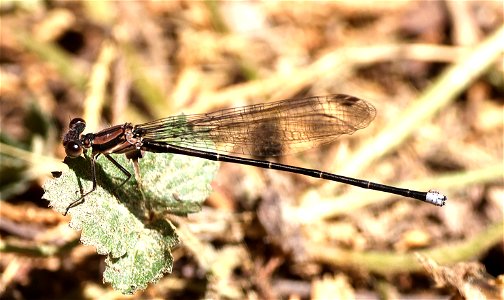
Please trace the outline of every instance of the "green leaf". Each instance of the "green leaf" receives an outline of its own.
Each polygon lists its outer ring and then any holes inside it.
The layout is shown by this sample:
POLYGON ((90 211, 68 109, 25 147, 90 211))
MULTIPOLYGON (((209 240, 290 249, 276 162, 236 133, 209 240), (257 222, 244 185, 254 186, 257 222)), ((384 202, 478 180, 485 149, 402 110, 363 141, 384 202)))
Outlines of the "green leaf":
MULTIPOLYGON (((139 161, 140 175, 141 180, 136 180, 132 162, 123 155, 112 155, 114 159, 132 174, 131 178, 122 185, 127 176, 103 156, 98 156, 96 173, 98 184, 96 190, 87 196, 83 203, 68 210, 72 217, 70 226, 77 230, 82 230, 81 240, 84 244, 95 246, 98 253, 108 255, 104 280, 123 293, 132 293, 137 290, 145 288, 148 283, 156 281, 165 273, 171 271, 173 261, 170 249, 178 244, 179 240, 175 233, 171 224, 162 217, 166 213, 183 215, 200 211, 202 203, 211 192, 210 183, 218 169, 218 163, 202 159, 179 155, 146 153, 139 161)), ((65 158, 70 170, 62 173, 59 177, 47 181, 44 187, 45 193, 43 198, 47 199, 55 210, 64 213, 68 205, 92 189, 90 162, 88 158, 65 158)))
POLYGON ((130 294, 134 292, 138 289, 145 289, 148 283, 157 281, 165 273, 171 273, 173 260, 170 250, 180 242, 176 237, 175 232, 170 223, 160 219, 157 223, 151 224, 151 228, 144 228, 139 234, 136 244, 130 249, 123 256, 116 258, 109 256, 106 260, 107 267, 104 273, 104 281, 111 283, 114 289, 118 290, 126 294, 130 294))

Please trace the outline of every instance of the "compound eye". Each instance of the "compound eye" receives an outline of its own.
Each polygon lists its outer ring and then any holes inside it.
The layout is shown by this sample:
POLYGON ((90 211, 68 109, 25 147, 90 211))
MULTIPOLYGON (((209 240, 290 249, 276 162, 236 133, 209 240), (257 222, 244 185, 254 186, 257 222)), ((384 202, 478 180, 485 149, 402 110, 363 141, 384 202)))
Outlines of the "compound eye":
POLYGON ((75 118, 71 120, 69 124, 69 128, 71 128, 76 124, 83 124, 85 127, 85 120, 84 120, 81 118, 75 118))
POLYGON ((72 158, 74 158, 78 157, 82 154, 83 150, 81 146, 77 143, 72 141, 70 142, 69 142, 65 145, 65 149, 66 155, 72 158))

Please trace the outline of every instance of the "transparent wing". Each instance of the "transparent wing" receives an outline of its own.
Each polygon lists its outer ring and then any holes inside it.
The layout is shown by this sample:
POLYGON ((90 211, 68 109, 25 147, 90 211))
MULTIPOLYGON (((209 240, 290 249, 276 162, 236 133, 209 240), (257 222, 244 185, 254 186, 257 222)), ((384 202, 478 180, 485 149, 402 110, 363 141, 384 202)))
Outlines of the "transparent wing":
POLYGON ((333 141, 341 134, 350 134, 369 125, 376 115, 376 110, 372 105, 364 100, 351 96, 340 94, 325 96, 319 96, 284 100, 276 102, 225 109, 209 113, 170 117, 157 120, 135 126, 135 130, 146 139, 176 144, 184 147, 215 151, 223 153, 232 153, 260 157, 275 156, 298 152, 333 141))

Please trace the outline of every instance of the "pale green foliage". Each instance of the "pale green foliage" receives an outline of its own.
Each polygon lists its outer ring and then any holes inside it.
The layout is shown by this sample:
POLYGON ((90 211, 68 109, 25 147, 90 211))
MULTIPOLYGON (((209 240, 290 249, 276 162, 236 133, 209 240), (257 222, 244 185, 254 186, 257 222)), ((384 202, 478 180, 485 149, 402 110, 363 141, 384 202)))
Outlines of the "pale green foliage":
MULTIPOLYGON (((82 230, 81 240, 84 244, 95 246, 98 253, 107 255, 104 280, 123 293, 132 293, 139 289, 144 289, 148 283, 158 280, 164 273, 171 272, 173 260, 170 250, 180 242, 172 226, 163 216, 168 213, 183 215, 199 211, 202 203, 210 193, 210 183, 218 169, 218 164, 207 160, 178 155, 145 153, 144 158, 140 159, 141 185, 135 178, 132 163, 122 155, 112 156, 132 174, 132 178, 119 188, 126 177, 123 173, 104 157, 98 157, 97 172, 98 188, 85 198, 85 202, 71 209, 68 213, 73 217, 69 225, 76 230, 82 230)), ((45 193, 43 197, 50 201, 50 205, 56 210, 63 213, 69 204, 91 189, 92 185, 89 159, 80 158, 66 159, 70 169, 59 177, 48 181, 44 186, 45 193)))

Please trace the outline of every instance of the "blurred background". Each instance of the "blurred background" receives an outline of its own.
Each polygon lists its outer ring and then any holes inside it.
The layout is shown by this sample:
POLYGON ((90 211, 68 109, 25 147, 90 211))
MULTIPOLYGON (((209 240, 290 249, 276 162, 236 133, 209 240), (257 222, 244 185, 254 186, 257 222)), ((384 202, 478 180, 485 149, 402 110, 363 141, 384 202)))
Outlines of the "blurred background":
POLYGON ((342 93, 365 99, 377 107, 377 117, 368 128, 317 149, 278 158, 279 162, 420 190, 437 189, 448 196, 447 206, 440 208, 413 200, 291 174, 223 163, 212 184, 213 190, 201 212, 176 220, 185 233, 180 246, 173 250, 174 271, 130 298, 324 299, 425 299, 443 299, 480 293, 489 299, 502 296, 503 252, 503 135, 504 105, 502 1, 340 1, 334 2, 232 1, 102 1, 75 2, 59 1, 4 1, 0 2, 0 139, 1 176, 0 231, 0 295, 1 299, 125 298, 102 281, 104 257, 79 242, 79 233, 67 227, 72 216, 65 217, 49 208, 41 187, 53 171, 64 170, 61 137, 73 117, 85 118, 90 133, 121 122, 137 123, 181 113, 203 113, 225 108, 298 97, 342 93))

